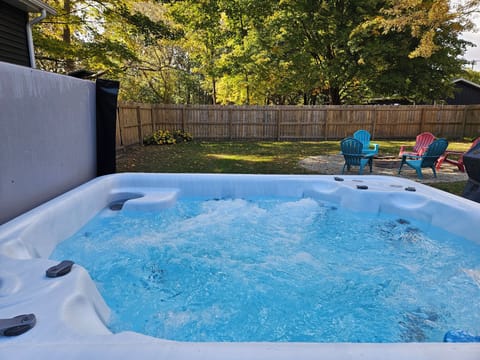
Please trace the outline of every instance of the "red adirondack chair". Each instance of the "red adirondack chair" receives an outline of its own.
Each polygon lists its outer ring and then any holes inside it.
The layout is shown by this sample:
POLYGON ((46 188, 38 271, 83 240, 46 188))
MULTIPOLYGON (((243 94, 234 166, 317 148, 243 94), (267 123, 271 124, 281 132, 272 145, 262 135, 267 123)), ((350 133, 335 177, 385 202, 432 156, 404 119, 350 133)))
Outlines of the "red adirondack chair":
POLYGON ((480 142, 480 137, 477 137, 472 143, 470 147, 466 152, 452 151, 445 151, 445 152, 442 156, 441 155, 437 161, 436 168, 438 170, 444 162, 456 165, 461 172, 465 172, 465 169, 463 161, 463 155, 475 146, 480 142), (454 159, 448 157, 452 156, 455 157, 454 159))
POLYGON ((435 136, 432 133, 428 132, 424 132, 416 136, 416 142, 412 149, 411 150, 407 150, 407 145, 402 145, 400 149, 399 156, 400 157, 404 156, 402 155, 407 155, 420 156, 425 152, 430 144, 435 140, 435 136))

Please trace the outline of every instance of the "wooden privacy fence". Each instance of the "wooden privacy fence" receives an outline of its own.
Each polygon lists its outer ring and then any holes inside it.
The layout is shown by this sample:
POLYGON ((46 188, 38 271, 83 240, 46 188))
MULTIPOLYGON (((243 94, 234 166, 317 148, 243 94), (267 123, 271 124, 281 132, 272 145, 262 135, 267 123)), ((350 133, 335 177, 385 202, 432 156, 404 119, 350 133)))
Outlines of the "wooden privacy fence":
POLYGON ((480 105, 410 106, 235 106, 179 105, 120 103, 118 107, 117 122, 117 147, 122 147, 142 143, 144 137, 159 129, 172 131, 180 129, 192 134, 195 139, 212 140, 334 140, 350 136, 358 129, 368 130, 374 139, 414 139, 418 133, 428 131, 439 137, 446 137, 450 139, 459 139, 465 137, 476 137, 480 135, 480 105))

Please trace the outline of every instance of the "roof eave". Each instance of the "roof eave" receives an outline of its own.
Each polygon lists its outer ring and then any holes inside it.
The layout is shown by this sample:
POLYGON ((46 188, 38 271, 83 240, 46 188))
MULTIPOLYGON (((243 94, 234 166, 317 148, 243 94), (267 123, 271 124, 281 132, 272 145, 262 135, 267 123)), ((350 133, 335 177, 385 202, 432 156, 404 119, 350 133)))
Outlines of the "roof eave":
POLYGON ((463 82, 478 89, 480 89, 480 84, 478 84, 463 78, 459 78, 454 80, 453 79, 453 83, 463 82))
POLYGON ((5 2, 10 4, 11 5, 27 12, 42 12, 42 10, 45 10, 48 14, 55 15, 57 14, 56 10, 48 5, 39 0, 4 0, 5 2))

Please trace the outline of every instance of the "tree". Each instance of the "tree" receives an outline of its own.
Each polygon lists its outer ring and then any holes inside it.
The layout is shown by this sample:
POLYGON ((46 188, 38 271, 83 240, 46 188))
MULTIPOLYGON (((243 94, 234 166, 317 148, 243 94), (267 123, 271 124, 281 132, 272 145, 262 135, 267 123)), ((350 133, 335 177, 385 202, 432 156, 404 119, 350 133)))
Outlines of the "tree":
POLYGON ((408 0, 400 2, 390 1, 380 10, 379 14, 359 26, 355 31, 355 43, 356 51, 360 56, 360 61, 367 69, 363 81, 375 94, 385 96, 397 96, 411 99, 421 103, 429 103, 450 96, 453 90, 452 77, 461 71, 464 62, 461 57, 469 43, 459 38, 461 32, 467 25, 464 19, 456 13, 450 11, 448 0, 434 1, 408 0))
POLYGON ((321 1, 293 0, 285 0, 280 3, 280 16, 282 20, 281 29, 295 29, 284 34, 284 42, 291 53, 299 51, 310 56, 313 61, 311 65, 316 68, 316 73, 320 75, 317 81, 317 86, 320 92, 326 95, 330 104, 340 104, 354 92, 358 83, 357 79, 359 75, 358 55, 350 49, 352 32, 369 17, 377 13, 382 3, 376 0, 370 0, 361 2, 350 0, 321 1))
POLYGON ((213 104, 217 103, 217 83, 222 71, 219 62, 226 45, 225 44, 228 34, 225 28, 224 19, 220 5, 217 0, 207 0, 199 2, 192 0, 186 0, 182 1, 175 1, 170 8, 170 13, 175 21, 179 24, 184 32, 184 37, 180 43, 185 50, 188 57, 190 58, 192 66, 191 71, 198 74, 200 79, 205 79, 203 85, 211 94, 213 104))
POLYGON ((287 44, 285 37, 287 30, 283 28, 284 22, 279 6, 268 1, 246 2, 243 6, 243 14, 255 14, 247 19, 241 20, 241 15, 232 15, 231 27, 236 34, 230 51, 225 54, 224 58, 229 74, 234 73, 236 77, 237 88, 244 88, 243 103, 252 103, 297 104, 303 97, 305 102, 309 104, 316 95, 311 96, 316 86, 318 75, 315 68, 311 66, 312 59, 310 55, 287 44))
POLYGON ((128 100, 173 103, 202 102, 248 104, 319 104, 361 103, 370 97, 395 96, 407 97, 417 102, 431 102, 451 91, 451 78, 461 73, 462 57, 468 43, 458 38, 461 32, 472 27, 469 15, 480 7, 480 0, 467 0, 453 9, 446 0, 365 0, 360 2, 353 0, 207 0, 147 1, 121 0, 47 0, 61 14, 34 28, 40 66, 45 69, 64 73, 84 68, 121 81, 121 97, 128 100))
POLYGON ((82 0, 70 0, 56 1, 50 0, 50 5, 56 8, 59 15, 43 22, 35 28, 35 40, 37 47, 40 68, 61 73, 68 73, 74 70, 85 69, 122 81, 121 96, 126 99, 139 100, 143 98, 150 100, 172 102, 175 97, 172 93, 174 78, 171 73, 177 64, 174 58, 177 53, 167 42, 175 39, 181 34, 166 23, 161 6, 148 1, 140 3, 132 0, 110 1, 82 0))
POLYGON ((39 53, 37 57, 42 68, 57 72, 67 73, 82 67, 89 67, 93 70, 117 72, 124 61, 132 61, 136 59, 135 55, 125 44, 122 39, 105 36, 105 27, 114 18, 121 15, 113 10, 118 4, 106 2, 82 0, 71 0, 55 1, 49 0, 50 5, 57 9, 58 15, 53 18, 49 18, 34 28, 35 41, 39 53))

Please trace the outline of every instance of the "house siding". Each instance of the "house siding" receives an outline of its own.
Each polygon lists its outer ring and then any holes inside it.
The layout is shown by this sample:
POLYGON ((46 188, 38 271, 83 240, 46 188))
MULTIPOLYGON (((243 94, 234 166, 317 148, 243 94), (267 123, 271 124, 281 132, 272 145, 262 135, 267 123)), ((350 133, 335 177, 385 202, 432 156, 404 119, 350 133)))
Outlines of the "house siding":
POLYGON ((0 0, 0 61, 26 66, 30 66, 26 27, 28 20, 28 13, 25 12, 0 0))

